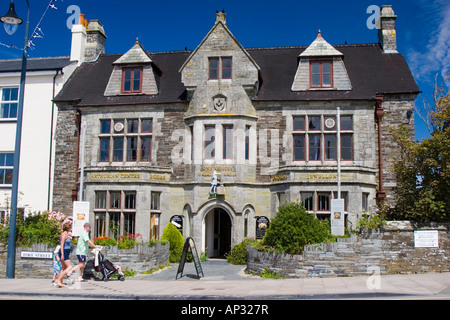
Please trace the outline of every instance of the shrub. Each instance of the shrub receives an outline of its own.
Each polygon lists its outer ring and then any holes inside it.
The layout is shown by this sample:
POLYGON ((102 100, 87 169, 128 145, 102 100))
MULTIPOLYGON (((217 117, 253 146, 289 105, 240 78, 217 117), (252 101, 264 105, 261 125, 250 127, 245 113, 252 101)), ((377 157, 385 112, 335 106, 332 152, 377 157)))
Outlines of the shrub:
POLYGON ((375 212, 368 214, 370 213, 363 213, 361 218, 358 223, 357 230, 364 229, 375 229, 379 228, 383 225, 386 224, 386 216, 389 212, 390 210, 389 206, 383 205, 380 209, 376 209, 375 212))
POLYGON ((315 243, 335 241, 335 237, 331 235, 329 221, 316 219, 313 214, 308 214, 303 206, 298 203, 290 203, 279 207, 276 217, 272 220, 270 225, 263 240, 263 245, 272 247, 278 251, 283 251, 289 254, 298 254, 302 252, 305 245, 315 243))
POLYGON ((184 240, 182 235, 178 229, 171 223, 170 222, 164 230, 161 239, 162 240, 170 241, 169 256, 169 261, 173 263, 180 262, 184 244, 184 240))
POLYGON ((249 238, 245 238, 242 242, 238 244, 233 247, 230 253, 226 254, 226 258, 229 263, 236 265, 243 265, 247 264, 247 252, 246 247, 251 244, 254 240, 249 238))
MULTIPOLYGON (((59 244, 58 236, 62 233, 62 225, 67 222, 71 222, 71 217, 66 217, 64 214, 56 212, 36 212, 24 219, 22 214, 18 212, 17 216, 16 233, 17 246, 30 246, 35 243, 43 243, 53 245, 59 244)), ((6 244, 8 241, 9 228, 7 226, 0 229, 0 241, 6 244)))

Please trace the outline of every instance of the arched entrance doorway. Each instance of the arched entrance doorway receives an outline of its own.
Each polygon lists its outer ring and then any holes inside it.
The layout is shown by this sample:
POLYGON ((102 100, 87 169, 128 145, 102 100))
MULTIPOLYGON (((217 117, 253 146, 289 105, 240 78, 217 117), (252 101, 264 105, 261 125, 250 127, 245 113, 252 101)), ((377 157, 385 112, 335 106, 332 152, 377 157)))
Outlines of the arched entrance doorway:
POLYGON ((208 257, 225 258, 225 253, 231 252, 232 236, 232 223, 231 218, 228 212, 221 208, 215 208, 212 209, 206 214, 204 223, 205 227, 205 248, 207 248, 207 253, 208 257))

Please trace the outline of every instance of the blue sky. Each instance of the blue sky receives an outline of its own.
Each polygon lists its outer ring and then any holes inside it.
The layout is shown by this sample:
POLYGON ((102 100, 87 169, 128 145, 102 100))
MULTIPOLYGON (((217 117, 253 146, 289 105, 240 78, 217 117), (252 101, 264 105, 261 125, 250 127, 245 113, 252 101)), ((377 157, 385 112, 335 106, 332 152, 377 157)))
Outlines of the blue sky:
MULTIPOLYGON (((130 0, 126 1, 112 0, 57 0, 53 2, 58 9, 50 9, 43 15, 51 0, 31 0, 31 33, 42 17, 40 38, 33 38, 34 49, 29 52, 29 57, 66 56, 70 55, 71 32, 66 25, 73 12, 66 13, 70 6, 78 6, 88 20, 97 19, 104 25, 107 36, 106 53, 124 53, 131 48, 138 36, 147 51, 156 52, 190 49, 195 49, 214 24, 216 10, 226 9, 227 17, 227 24, 231 31, 244 47, 282 46, 309 45, 315 38, 320 28, 323 36, 331 44, 373 43, 378 41, 376 28, 371 30, 367 27, 367 21, 373 13, 367 13, 368 6, 390 4, 398 17, 396 22, 398 49, 406 58, 423 94, 418 97, 417 104, 422 106, 422 96, 430 101, 436 73, 440 75, 450 70, 450 2, 446 0, 357 0, 323 0, 319 2, 295 0, 270 1, 266 0, 168 0, 164 1, 130 0)), ((24 23, 12 37, 0 29, 0 59, 21 58, 20 50, 7 47, 3 45, 23 46, 24 23)), ((416 116, 416 139, 428 136, 428 132, 421 119, 416 116)), ((26 0, 15 0, 17 14, 24 19, 26 15, 26 0)), ((7 13, 10 0, 0 0, 0 14, 7 13)))

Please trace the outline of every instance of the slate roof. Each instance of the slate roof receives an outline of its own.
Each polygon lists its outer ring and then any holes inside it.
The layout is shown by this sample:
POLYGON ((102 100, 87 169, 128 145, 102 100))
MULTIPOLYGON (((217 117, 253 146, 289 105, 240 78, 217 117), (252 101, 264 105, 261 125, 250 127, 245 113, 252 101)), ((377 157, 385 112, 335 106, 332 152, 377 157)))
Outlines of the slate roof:
MULTIPOLYGON (((417 95, 420 91, 402 54, 384 54, 379 44, 360 44, 358 45, 339 45, 333 46, 341 52, 353 89, 348 91, 324 90, 312 90, 297 92, 290 91, 297 69, 299 55, 308 47, 284 47, 250 48, 245 49, 260 67, 260 89, 253 101, 257 101, 336 100, 374 100, 378 93, 389 94, 412 93, 417 95)), ((186 91, 181 79, 181 75, 178 71, 193 51, 179 51, 162 53, 148 53, 154 63, 161 70, 161 76, 159 84, 159 95, 128 95, 109 97, 103 95, 113 69, 113 62, 119 59, 122 55, 100 55, 97 61, 84 63, 76 70, 55 99, 56 102, 70 101, 77 102, 79 106, 96 106, 165 103, 186 102, 186 91)))
MULTIPOLYGON (((63 68, 71 64, 70 57, 48 57, 44 58, 27 58, 27 71, 41 71, 58 70, 63 68)), ((22 68, 22 59, 7 59, 5 60, 0 60, 0 73, 13 72, 20 72, 22 68)))

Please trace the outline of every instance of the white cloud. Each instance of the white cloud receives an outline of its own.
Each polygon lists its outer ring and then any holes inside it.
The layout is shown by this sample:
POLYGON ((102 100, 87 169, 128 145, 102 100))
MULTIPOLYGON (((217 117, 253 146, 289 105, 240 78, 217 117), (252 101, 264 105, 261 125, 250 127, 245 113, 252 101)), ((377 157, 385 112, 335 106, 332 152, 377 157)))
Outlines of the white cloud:
MULTIPOLYGON (((428 43, 424 43, 422 49, 410 49, 407 54, 408 60, 413 73, 417 80, 434 83, 435 75, 439 73, 443 78, 450 70, 450 4, 440 1, 430 2, 427 10, 428 12, 427 16, 426 23, 433 23, 437 26, 429 33, 429 39, 428 43), (429 18, 434 16, 435 19, 429 18)), ((428 5, 424 2, 420 1, 423 6, 428 5)))

